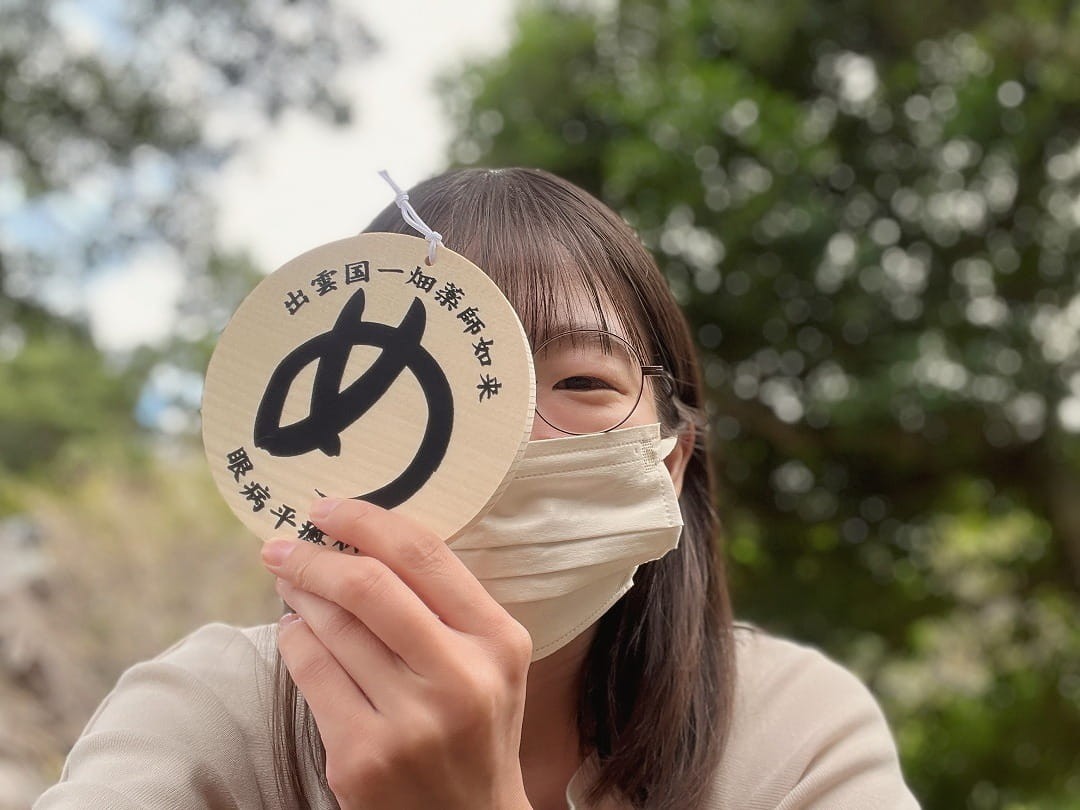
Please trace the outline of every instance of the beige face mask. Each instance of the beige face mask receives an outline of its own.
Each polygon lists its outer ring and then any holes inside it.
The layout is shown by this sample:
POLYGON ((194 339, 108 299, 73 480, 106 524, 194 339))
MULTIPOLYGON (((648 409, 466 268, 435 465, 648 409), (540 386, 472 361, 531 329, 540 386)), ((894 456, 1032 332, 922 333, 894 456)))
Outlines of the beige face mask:
POLYGON ((484 518, 451 539, 448 544, 497 601, 528 630, 534 643, 533 661, 551 654, 588 628, 630 588, 638 565, 658 558, 677 546, 683 523, 673 482, 663 460, 675 446, 676 437, 661 439, 657 423, 602 433, 530 442, 510 484, 484 518))

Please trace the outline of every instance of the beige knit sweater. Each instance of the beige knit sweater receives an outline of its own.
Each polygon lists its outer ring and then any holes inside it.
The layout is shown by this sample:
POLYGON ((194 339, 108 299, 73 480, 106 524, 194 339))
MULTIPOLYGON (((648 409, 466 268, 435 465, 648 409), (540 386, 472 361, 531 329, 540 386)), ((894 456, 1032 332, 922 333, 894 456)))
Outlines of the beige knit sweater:
MULTIPOLYGON (((168 808, 253 808, 277 806, 269 727, 272 676, 273 625, 243 630, 218 624, 205 626, 154 659, 130 668, 100 706, 70 753, 59 783, 39 798, 34 810, 168 808)), ((736 705, 729 745, 715 776, 709 810, 907 810, 919 807, 903 781, 890 731, 873 697, 854 676, 816 651, 748 629, 737 629, 736 705)), ((567 810, 615 810, 615 802, 589 808, 581 799, 593 763, 586 762, 567 788, 567 810)))

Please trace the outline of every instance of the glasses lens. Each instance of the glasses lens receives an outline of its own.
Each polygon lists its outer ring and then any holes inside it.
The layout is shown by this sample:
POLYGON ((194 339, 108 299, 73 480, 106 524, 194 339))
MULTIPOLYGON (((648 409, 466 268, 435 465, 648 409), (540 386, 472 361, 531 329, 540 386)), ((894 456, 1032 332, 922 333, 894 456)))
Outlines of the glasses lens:
POLYGON ((630 345, 617 336, 607 332, 590 330, 578 330, 562 334, 541 345, 534 354, 537 391, 537 412, 548 424, 566 433, 583 434, 606 431, 616 427, 628 419, 640 400, 643 379, 640 361, 630 345))

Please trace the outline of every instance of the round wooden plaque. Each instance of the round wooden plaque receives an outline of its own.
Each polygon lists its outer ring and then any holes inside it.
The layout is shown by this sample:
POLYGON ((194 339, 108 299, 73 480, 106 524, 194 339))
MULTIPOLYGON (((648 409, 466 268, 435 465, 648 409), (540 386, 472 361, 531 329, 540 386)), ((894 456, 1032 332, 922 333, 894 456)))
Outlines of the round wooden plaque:
POLYGON ((263 280, 242 303, 223 332, 208 367, 202 405, 204 447, 217 485, 234 512, 260 538, 294 535, 309 542, 330 543, 306 517, 310 502, 321 495, 362 499, 405 513, 447 539, 479 517, 504 488, 530 437, 535 386, 530 347, 517 315, 495 284, 474 263, 442 246, 433 265, 426 265, 428 242, 412 236, 372 232, 322 245, 297 257, 263 280))

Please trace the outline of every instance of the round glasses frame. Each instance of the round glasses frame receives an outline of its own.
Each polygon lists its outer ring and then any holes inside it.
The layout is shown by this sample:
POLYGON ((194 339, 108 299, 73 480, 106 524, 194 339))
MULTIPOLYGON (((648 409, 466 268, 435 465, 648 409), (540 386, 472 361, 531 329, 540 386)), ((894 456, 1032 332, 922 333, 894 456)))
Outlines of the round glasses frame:
POLYGON ((537 355, 548 345, 569 335, 582 334, 601 336, 609 338, 624 346, 640 370, 641 374, 637 396, 625 416, 617 423, 600 431, 577 432, 567 430, 549 421, 540 410, 538 403, 535 409, 536 414, 541 420, 552 428, 568 435, 589 435, 609 432, 622 426, 635 412, 644 391, 645 377, 657 377, 664 381, 670 393, 674 391, 674 381, 671 374, 662 366, 642 363, 639 352, 624 338, 607 330, 587 328, 578 328, 564 331, 550 337, 540 344, 533 352, 534 362, 537 355))

